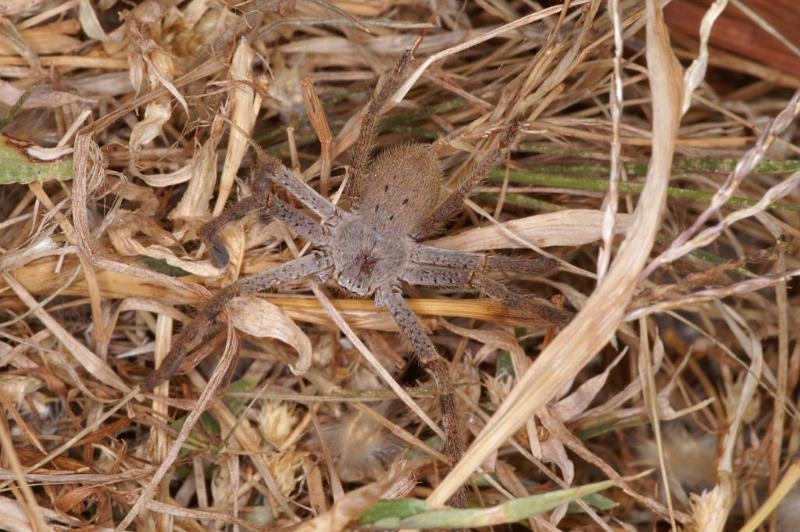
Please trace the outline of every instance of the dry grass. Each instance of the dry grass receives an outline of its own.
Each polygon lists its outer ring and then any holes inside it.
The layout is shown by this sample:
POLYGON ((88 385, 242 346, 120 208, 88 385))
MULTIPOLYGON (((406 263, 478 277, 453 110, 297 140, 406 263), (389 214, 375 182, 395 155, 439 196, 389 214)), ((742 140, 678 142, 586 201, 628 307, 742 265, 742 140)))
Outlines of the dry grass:
MULTIPOLYGON (((563 4, 520 1, 367 1, 140 2, 8 2, 0 22, 0 99, 13 118, 0 145, 0 438, 0 525, 16 531, 100 527, 143 530, 274 529, 332 530, 353 527, 363 513, 371 524, 399 528, 480 527, 513 522, 537 530, 671 527, 692 530, 796 530, 798 436, 799 306, 800 166, 795 122, 800 103, 793 75, 713 48, 708 33, 728 2, 718 0, 708 9, 698 43, 672 42, 658 2, 577 0, 563 4), (305 245, 279 224, 248 219, 223 232, 232 263, 220 270, 197 238, 198 227, 249 191, 250 138, 303 174, 313 186, 337 199, 347 178, 348 148, 356 140, 359 116, 374 84, 405 48, 416 46, 416 60, 384 119, 381 146, 407 141, 433 142, 453 185, 511 118, 524 117, 524 132, 508 161, 471 198, 464 213, 434 245, 453 249, 553 256, 562 266, 552 277, 506 280, 517 289, 544 295, 577 311, 561 332, 531 321, 520 311, 464 291, 409 290, 409 299, 448 358, 473 441, 461 462, 448 466, 442 454, 437 403, 418 366, 409 363, 389 314, 321 285, 303 282, 256 300, 240 300, 228 311, 228 329, 198 349, 183 373, 146 395, 137 388, 168 351, 174 332, 217 287, 289 259, 305 245), (473 507, 495 510, 469 513, 437 509, 463 484, 473 507)), ((777 31, 757 16, 762 31, 777 31)))

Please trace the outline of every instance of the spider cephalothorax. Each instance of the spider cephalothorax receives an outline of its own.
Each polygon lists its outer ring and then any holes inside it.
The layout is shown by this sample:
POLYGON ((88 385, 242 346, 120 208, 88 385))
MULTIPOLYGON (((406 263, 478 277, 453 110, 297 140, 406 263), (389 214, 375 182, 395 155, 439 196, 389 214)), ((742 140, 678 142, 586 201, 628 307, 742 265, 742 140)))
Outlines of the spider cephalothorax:
POLYGON ((227 254, 218 233, 225 224, 259 211, 263 220, 278 218, 317 248, 314 252, 243 279, 219 291, 180 334, 160 368, 148 378, 144 388, 150 389, 176 372, 182 360, 201 340, 219 328, 217 319, 234 296, 270 289, 285 283, 315 276, 323 280, 333 279, 342 288, 356 296, 373 296, 378 306, 388 309, 416 356, 432 377, 439 397, 446 440, 446 453, 455 462, 464 450, 467 429, 458 411, 447 362, 443 359, 402 294, 402 283, 434 287, 475 289, 488 296, 525 309, 535 322, 563 325, 571 314, 538 298, 514 295, 487 274, 494 271, 525 274, 540 273, 556 266, 552 259, 510 257, 451 251, 421 244, 417 241, 436 233, 459 211, 467 194, 506 154, 519 129, 517 122, 509 125, 485 158, 477 163, 456 191, 446 192, 437 160, 430 145, 406 144, 388 149, 372 160, 379 110, 399 85, 403 71, 412 59, 408 51, 382 88, 375 91, 362 118, 360 134, 352 153, 352 184, 348 192, 349 210, 340 209, 308 185, 301 176, 274 160, 262 160, 255 172, 254 194, 232 206, 203 228, 201 235, 217 261, 227 262, 227 254), (321 223, 269 193, 264 183, 276 183, 321 219, 321 223))
POLYGON ((372 227, 361 216, 350 216, 335 227, 332 233, 331 244, 331 252, 334 263, 334 277, 340 286, 358 296, 372 295, 378 287, 395 282, 408 258, 408 249, 405 241, 393 237, 372 227))

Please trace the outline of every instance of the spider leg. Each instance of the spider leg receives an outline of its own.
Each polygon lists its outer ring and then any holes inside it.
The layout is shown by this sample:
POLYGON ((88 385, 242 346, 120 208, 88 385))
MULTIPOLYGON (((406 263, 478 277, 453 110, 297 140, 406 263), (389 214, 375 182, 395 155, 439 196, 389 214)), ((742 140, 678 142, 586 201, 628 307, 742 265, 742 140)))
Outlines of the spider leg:
POLYGON ((257 193, 252 196, 248 197, 225 209, 222 214, 205 224, 200 231, 200 237, 210 250, 215 263, 220 266, 225 266, 229 261, 229 255, 219 235, 220 231, 227 225, 253 213, 261 211, 261 219, 264 224, 272 217, 280 219, 304 239, 318 246, 329 244, 329 236, 322 225, 281 200, 272 196, 261 196, 257 193))
POLYGON ((306 215, 302 212, 277 198, 272 198, 270 208, 262 217, 262 221, 267 221, 269 217, 274 217, 279 219, 292 229, 299 236, 317 246, 323 246, 330 243, 330 236, 326 227, 306 215))
POLYGON ((518 134, 521 122, 516 120, 501 136, 496 146, 479 162, 473 167, 470 173, 455 190, 448 195, 430 215, 423 219, 411 236, 416 240, 427 238, 439 232, 463 207, 463 202, 472 190, 490 171, 496 167, 509 151, 511 145, 518 134))
POLYGON ((359 135, 352 148, 352 180, 347 192, 352 205, 361 194, 366 184, 366 171, 370 161, 370 156, 377 137, 377 124, 380 113, 384 105, 401 84, 403 80, 402 75, 413 58, 412 50, 406 50, 399 60, 390 76, 380 88, 376 88, 362 116, 359 135))
POLYGON ((224 244, 219 236, 219 234, 225 226, 247 216, 247 215, 267 209, 267 197, 250 196, 232 205, 225 208, 221 214, 203 225, 199 232, 200 239, 209 249, 214 263, 220 266, 226 266, 229 261, 229 255, 224 244))
POLYGON ((554 270, 559 265, 556 260, 546 257, 530 257, 499 255, 491 255, 450 250, 416 243, 411 245, 410 258, 413 263, 464 269, 535 275, 543 274, 554 270))
POLYGON ((254 177, 256 181, 277 183, 304 205, 318 215, 325 223, 341 216, 339 209, 310 186, 300 174, 291 170, 280 162, 262 154, 259 157, 259 164, 255 171, 254 177))
MULTIPOLYGON (((443 424, 446 437, 445 452, 454 465, 461 458, 465 447, 465 428, 456 404, 454 389, 447 363, 439 354, 419 319, 405 300, 398 287, 386 287, 378 290, 375 301, 380 306, 388 308, 403 335, 408 339, 418 359, 433 379, 439 398, 443 424)), ((459 491, 450 502, 455 506, 464 506, 464 493, 459 491)))
POLYGON ((473 277, 471 285, 489 297, 505 302, 509 307, 520 310, 534 322, 547 325, 564 326, 569 322, 574 314, 557 306, 544 299, 529 295, 512 292, 503 284, 485 275, 479 274, 473 277))
POLYGON ((230 300, 238 296, 266 290, 290 282, 302 279, 322 272, 332 266, 332 259, 319 252, 314 252, 252 276, 244 278, 218 291, 199 312, 193 321, 186 325, 173 343, 161 366, 147 378, 143 386, 144 391, 151 390, 160 383, 174 375, 189 352, 219 329, 218 317, 225 309, 230 300))
POLYGON ((400 279, 411 284, 443 288, 471 288, 476 289, 490 298, 504 302, 510 307, 519 309, 534 322, 545 324, 565 325, 573 315, 568 311, 564 310, 541 298, 512 292, 504 285, 488 276, 485 271, 478 269, 465 269, 452 267, 412 264, 403 271, 400 279))

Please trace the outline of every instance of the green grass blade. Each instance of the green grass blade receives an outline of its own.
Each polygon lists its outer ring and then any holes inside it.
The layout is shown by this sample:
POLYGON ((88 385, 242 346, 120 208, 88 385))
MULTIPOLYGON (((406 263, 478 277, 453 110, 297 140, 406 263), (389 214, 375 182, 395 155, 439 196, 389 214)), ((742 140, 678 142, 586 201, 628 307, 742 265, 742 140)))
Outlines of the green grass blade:
POLYGON ((431 509, 425 502, 414 499, 402 499, 381 501, 362 515, 360 522, 362 526, 379 529, 404 528, 428 529, 435 528, 466 528, 483 527, 511 523, 523 520, 555 508, 561 505, 590 495, 614 486, 614 481, 604 481, 579 487, 564 489, 512 500, 490 508, 462 509, 431 509))
POLYGON ((25 184, 36 181, 63 180, 71 179, 73 175, 73 162, 71 156, 62 158, 52 161, 46 161, 34 159, 27 155, 24 150, 29 144, 0 133, 0 185, 16 183, 25 184))

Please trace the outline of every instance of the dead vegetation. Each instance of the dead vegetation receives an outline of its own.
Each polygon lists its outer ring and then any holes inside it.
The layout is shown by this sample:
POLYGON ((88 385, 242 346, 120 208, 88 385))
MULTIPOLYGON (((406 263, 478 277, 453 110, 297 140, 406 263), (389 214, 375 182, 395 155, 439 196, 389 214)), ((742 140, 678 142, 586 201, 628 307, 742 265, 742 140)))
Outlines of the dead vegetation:
MULTIPOLYGON (((721 0, 702 6, 706 21, 700 34, 672 40, 657 0, 544 2, 359 1, 143 2, 5 2, 0 10, 0 98, 10 119, 0 143, 0 401, 0 523, 12 530, 105 527, 123 529, 344 529, 361 523, 389 528, 480 527, 513 522, 534 529, 756 529, 795 530, 798 441, 797 392, 800 352, 797 335, 800 214, 800 169, 794 120, 800 106, 794 74, 716 49, 707 32, 733 8, 721 0), (563 330, 534 324, 520 309, 466 290, 409 289, 409 303, 448 360, 471 443, 457 465, 444 456, 436 394, 418 364, 408 362, 389 313, 333 289, 299 282, 263 297, 234 300, 221 331, 194 349, 180 374, 146 395, 140 387, 168 353, 173 337, 212 293, 235 280, 293 259, 307 244, 279 222, 247 218, 221 232, 229 264, 221 268, 198 234, 202 225, 251 192, 252 139, 337 203, 350 176, 350 153, 372 87, 409 47, 417 58, 387 106, 378 146, 431 141, 453 188, 490 149, 505 116, 524 119, 509 158, 472 195, 445 235, 428 243, 445 249, 551 257, 560 265, 555 275, 496 277, 515 289, 537 294, 577 313, 563 330), (441 508, 462 485, 475 513, 441 508)), ((755 25, 782 38, 768 20, 746 16, 755 25)))

